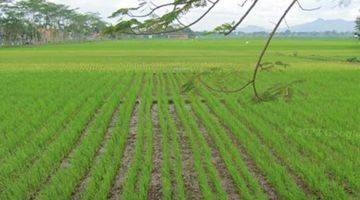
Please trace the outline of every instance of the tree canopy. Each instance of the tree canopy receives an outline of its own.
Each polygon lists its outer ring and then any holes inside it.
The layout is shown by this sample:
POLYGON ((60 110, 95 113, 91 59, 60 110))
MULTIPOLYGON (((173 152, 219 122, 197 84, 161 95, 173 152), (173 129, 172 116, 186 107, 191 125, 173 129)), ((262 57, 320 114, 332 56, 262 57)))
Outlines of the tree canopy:
POLYGON ((359 40, 360 38, 360 15, 358 18, 357 16, 355 30, 355 34, 358 38, 359 40))
POLYGON ((72 9, 66 5, 52 3, 44 0, 23 0, 19 1, 7 0, 0 0, 0 44, 9 45, 16 45, 63 41, 70 40, 82 40, 96 33, 100 33, 107 25, 97 13, 81 13, 76 10, 78 9, 72 9))

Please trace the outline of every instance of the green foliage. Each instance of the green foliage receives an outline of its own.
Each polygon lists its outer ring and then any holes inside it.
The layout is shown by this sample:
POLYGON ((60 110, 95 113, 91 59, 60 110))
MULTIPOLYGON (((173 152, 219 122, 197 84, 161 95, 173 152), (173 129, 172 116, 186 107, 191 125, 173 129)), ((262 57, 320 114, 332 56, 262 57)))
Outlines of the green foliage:
POLYGON ((290 64, 285 63, 282 61, 277 61, 275 62, 265 62, 260 65, 260 69, 263 71, 269 71, 284 70, 290 66, 290 64))
POLYGON ((150 3, 145 1, 141 1, 137 7, 129 8, 123 8, 119 9, 113 13, 110 17, 113 18, 117 17, 121 19, 121 21, 113 27, 109 27, 106 33, 111 33, 116 32, 120 33, 135 34, 137 33, 146 34, 166 32, 169 27, 174 27, 174 23, 179 21, 179 18, 189 12, 193 9, 207 6, 209 2, 201 0, 191 0, 187 1, 179 0, 175 0, 170 3, 161 4, 160 6, 156 6, 150 3), (156 11, 162 8, 170 8, 173 10, 165 13, 160 16, 155 15, 156 11), (136 12, 141 10, 146 12, 140 12, 141 14, 137 15, 136 12), (137 20, 137 18, 141 18, 144 20, 137 20), (148 7, 152 7, 149 10, 148 7))
POLYGON ((261 96, 263 101, 272 101, 282 99, 286 102, 290 102, 292 100, 294 93, 293 89, 295 85, 300 84, 302 84, 306 81, 304 80, 297 80, 287 83, 277 83, 265 89, 264 92, 262 92, 261 96))
POLYGON ((356 23, 355 30, 355 34, 358 38, 359 40, 360 38, 360 17, 357 17, 356 21, 354 22, 356 23))
POLYGON ((95 34, 99 34, 105 29, 107 25, 97 13, 79 13, 76 9, 72 9, 68 6, 60 4, 51 3, 44 0, 22 0, 20 1, 8 1, 0 3, 0 24, 1 30, 0 41, 0 45, 16 45, 31 44, 51 42, 59 42, 69 40, 82 40, 95 34))
POLYGON ((211 33, 218 33, 223 34, 230 31, 233 27, 235 25, 235 21, 231 23, 226 23, 219 26, 214 29, 211 33))
POLYGON ((360 58, 358 57, 350 57, 346 59, 347 62, 354 63, 360 63, 360 58))

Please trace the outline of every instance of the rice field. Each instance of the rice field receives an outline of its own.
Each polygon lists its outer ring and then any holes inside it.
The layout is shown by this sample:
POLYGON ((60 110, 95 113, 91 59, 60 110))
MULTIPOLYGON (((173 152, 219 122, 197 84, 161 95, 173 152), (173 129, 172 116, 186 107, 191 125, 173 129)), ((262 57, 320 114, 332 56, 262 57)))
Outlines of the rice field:
POLYGON ((263 43, 263 39, 215 40, 147 40, 112 41, 77 44, 59 44, 31 47, 0 49, 0 199, 360 199, 360 63, 348 63, 347 58, 360 56, 360 43, 354 40, 304 39, 276 39, 267 55, 266 62, 283 63, 288 67, 261 71, 258 82, 260 91, 265 94, 275 87, 284 85, 286 96, 282 93, 265 102, 255 102, 250 88, 241 93, 232 94, 215 92, 199 83, 191 91, 184 91, 183 86, 199 73, 217 67, 221 69, 203 77, 205 82, 214 87, 237 88, 248 78, 263 43))

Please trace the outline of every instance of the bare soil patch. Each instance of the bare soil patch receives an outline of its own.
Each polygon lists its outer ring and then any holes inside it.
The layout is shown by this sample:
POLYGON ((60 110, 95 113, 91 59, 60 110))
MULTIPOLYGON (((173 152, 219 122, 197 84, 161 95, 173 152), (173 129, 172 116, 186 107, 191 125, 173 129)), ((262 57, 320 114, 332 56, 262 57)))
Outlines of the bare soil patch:
POLYGON ((156 101, 156 103, 154 102, 152 106, 151 113, 151 117, 153 125, 153 142, 154 140, 153 149, 153 160, 152 158, 153 163, 150 186, 148 197, 150 199, 160 199, 162 198, 162 194, 161 190, 162 188, 161 173, 162 153, 162 134, 161 132, 159 119, 158 112, 158 106, 156 101))
POLYGON ((110 191, 108 199, 113 199, 111 200, 119 199, 126 176, 125 178, 125 176, 134 154, 135 146, 137 135, 138 116, 139 114, 139 102, 141 101, 136 101, 131 118, 129 134, 123 156, 121 160, 121 165, 119 169, 113 185, 111 191, 110 191))

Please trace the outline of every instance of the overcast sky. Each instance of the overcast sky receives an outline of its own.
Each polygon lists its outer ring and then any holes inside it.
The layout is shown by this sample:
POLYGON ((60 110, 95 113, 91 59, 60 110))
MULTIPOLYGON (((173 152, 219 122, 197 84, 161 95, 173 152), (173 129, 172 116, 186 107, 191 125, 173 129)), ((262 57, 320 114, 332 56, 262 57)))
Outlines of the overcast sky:
MULTIPOLYGON (((345 7, 336 7, 336 0, 301 0, 303 6, 308 8, 319 7, 322 9, 310 12, 306 12, 302 11, 298 8, 294 8, 287 18, 287 21, 290 26, 312 21, 319 18, 328 19, 339 19, 354 20, 356 16, 360 16, 360 0, 352 0, 352 5, 345 7)), ((209 30, 220 24, 227 22, 231 22, 238 19, 241 14, 246 10, 246 7, 243 8, 238 5, 244 0, 220 0, 219 4, 214 9, 212 13, 193 28, 196 30, 209 30)), ((57 3, 70 5, 71 7, 76 8, 83 12, 98 12, 106 19, 115 10, 122 7, 129 7, 137 5, 138 0, 48 0, 57 3)), ((259 4, 251 15, 243 26, 250 25, 256 25, 268 28, 278 19, 282 12, 291 1, 292 0, 260 0, 259 4)), ((201 13, 201 9, 183 19, 185 22, 189 22, 201 13)), ((154 0, 160 3, 169 2, 169 0, 154 0)))

